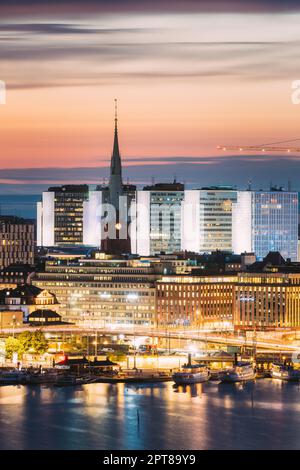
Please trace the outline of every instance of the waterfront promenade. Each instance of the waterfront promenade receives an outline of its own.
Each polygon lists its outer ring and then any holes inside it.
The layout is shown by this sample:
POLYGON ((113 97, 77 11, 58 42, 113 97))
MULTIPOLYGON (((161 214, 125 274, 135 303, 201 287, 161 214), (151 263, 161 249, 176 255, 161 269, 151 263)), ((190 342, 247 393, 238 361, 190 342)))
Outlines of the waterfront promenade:
MULTIPOLYGON (((0 331, 0 335, 7 336, 25 331, 43 330, 46 333, 53 333, 87 335, 92 335, 96 333, 99 335, 115 335, 138 336, 146 337, 182 340, 190 340, 194 342, 201 342, 215 344, 221 346, 232 346, 253 348, 254 346, 262 350, 288 352, 300 352, 300 341, 288 341, 277 335, 266 334, 263 338, 247 338, 243 336, 235 334, 231 331, 213 331, 200 329, 176 328, 152 328, 142 327, 128 328, 116 326, 112 326, 105 328, 89 328, 72 325, 68 325, 40 327, 25 326, 14 328, 5 328, 0 331)), ((289 332, 296 337, 296 332, 289 332)))

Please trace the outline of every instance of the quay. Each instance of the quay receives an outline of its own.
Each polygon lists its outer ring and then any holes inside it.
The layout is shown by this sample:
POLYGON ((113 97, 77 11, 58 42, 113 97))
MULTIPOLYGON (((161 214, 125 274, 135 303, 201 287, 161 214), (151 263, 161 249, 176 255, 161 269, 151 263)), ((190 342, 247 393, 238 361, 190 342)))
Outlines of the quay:
MULTIPOLYGON (((154 339, 164 339, 167 343, 172 340, 183 341, 190 341, 208 344, 215 344, 221 347, 233 346, 247 348, 252 348, 254 343, 254 339, 237 335, 232 331, 204 331, 200 329, 178 328, 147 328, 143 327, 127 328, 110 327, 104 328, 84 328, 74 325, 35 326, 23 325, 19 327, 9 328, 1 328, 0 335, 4 337, 9 335, 21 333, 25 331, 36 331, 40 330, 46 333, 52 334, 73 335, 86 336, 101 335, 105 336, 124 335, 130 337, 148 337, 154 339)), ((299 345, 288 342, 279 337, 259 338, 255 339, 255 347, 263 351, 286 352, 296 352, 300 350, 299 345)))

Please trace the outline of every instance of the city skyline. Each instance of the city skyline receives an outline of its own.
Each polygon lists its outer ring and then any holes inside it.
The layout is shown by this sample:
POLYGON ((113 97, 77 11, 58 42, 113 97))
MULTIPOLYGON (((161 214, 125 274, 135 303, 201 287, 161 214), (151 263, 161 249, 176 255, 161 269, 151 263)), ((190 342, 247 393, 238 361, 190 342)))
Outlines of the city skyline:
POLYGON ((72 183, 99 184, 108 174, 113 128, 113 98, 119 98, 120 143, 125 178, 140 185, 149 183, 152 177, 166 181, 174 178, 193 186, 213 184, 231 184, 245 189, 250 178, 256 189, 266 189, 270 183, 286 186, 290 179, 294 189, 300 189, 294 176, 300 168, 297 155, 262 154, 246 155, 217 152, 217 144, 255 144, 297 137, 297 125, 300 108, 291 102, 292 82, 297 79, 297 46, 300 39, 297 24, 300 14, 297 2, 246 2, 242 6, 237 2, 173 2, 170 8, 163 2, 117 2, 115 7, 105 2, 88 2, 83 12, 78 2, 60 2, 57 10, 46 2, 36 15, 33 0, 20 7, 20 2, 2 2, 0 7, 1 19, 1 78, 7 85, 7 104, 0 107, 1 169, 0 192, 37 194, 50 185, 72 183))

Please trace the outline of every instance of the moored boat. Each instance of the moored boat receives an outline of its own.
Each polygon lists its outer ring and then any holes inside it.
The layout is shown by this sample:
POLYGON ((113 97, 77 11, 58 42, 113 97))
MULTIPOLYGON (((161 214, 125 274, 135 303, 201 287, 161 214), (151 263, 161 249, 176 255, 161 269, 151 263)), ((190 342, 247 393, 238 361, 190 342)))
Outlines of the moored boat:
POLYGON ((55 386, 67 386, 82 385, 91 383, 95 383, 97 380, 97 378, 89 375, 87 376, 64 375, 63 375, 62 375, 58 377, 54 383, 55 386))
POLYGON ((292 366, 288 366, 280 363, 273 363, 270 370, 270 374, 272 378, 274 378, 287 381, 300 381, 300 370, 296 369, 292 366))
POLYGON ((236 362, 232 368, 222 372, 220 375, 220 378, 221 382, 232 382, 230 383, 238 382, 242 382, 247 381, 254 380, 256 376, 256 372, 255 371, 252 363, 248 362, 236 362))
POLYGON ((15 370, 11 370, 13 371, 9 371, 0 373, 0 385, 13 385, 22 384, 26 382, 26 375, 23 371, 15 370))
POLYGON ((206 365, 196 364, 185 364, 179 372, 174 373, 172 377, 174 381, 177 385, 184 385, 191 384, 200 383, 208 381, 210 377, 210 373, 208 368, 206 365))

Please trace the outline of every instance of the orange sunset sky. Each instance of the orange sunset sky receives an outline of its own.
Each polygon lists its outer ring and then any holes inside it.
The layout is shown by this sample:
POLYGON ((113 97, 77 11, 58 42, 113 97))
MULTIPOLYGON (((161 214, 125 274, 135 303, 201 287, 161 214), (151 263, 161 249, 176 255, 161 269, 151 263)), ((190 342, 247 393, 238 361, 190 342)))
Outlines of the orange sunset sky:
MULTIPOLYGON (((186 164, 206 168, 216 160, 219 166, 230 160, 233 172, 240 160, 245 162, 245 156, 217 153, 217 144, 256 144, 299 137, 300 107, 291 102, 292 82, 299 79, 300 10, 295 1, 287 2, 283 9, 278 2, 192 2, 143 2, 125 1, 113 2, 58 2, 0 2, 0 78, 7 86, 6 104, 0 106, 0 166, 3 170, 1 182, 23 183, 21 173, 5 172, 9 170, 56 168, 107 168, 112 146, 114 107, 114 98, 118 97, 120 145, 124 164, 130 174, 130 168, 144 167, 145 171, 132 172, 132 177, 142 180, 150 176, 148 166, 156 165, 158 177, 161 167, 169 166, 169 174, 184 172, 186 165, 176 168, 176 157, 186 158, 186 164)), ((290 155, 285 164, 296 165, 299 157, 290 155)), ((39 178, 46 182, 55 180, 45 174, 39 178)), ((254 165, 248 176, 255 178, 254 165)), ((258 174, 260 157, 255 162, 258 174)), ((280 159, 281 155, 273 155, 272 159, 280 159)), ((241 179, 243 167, 237 176, 241 179)))

